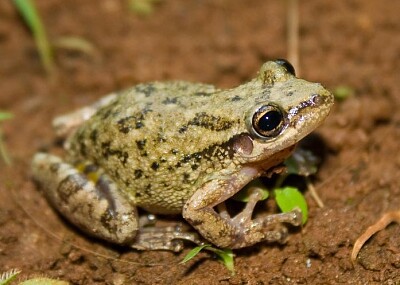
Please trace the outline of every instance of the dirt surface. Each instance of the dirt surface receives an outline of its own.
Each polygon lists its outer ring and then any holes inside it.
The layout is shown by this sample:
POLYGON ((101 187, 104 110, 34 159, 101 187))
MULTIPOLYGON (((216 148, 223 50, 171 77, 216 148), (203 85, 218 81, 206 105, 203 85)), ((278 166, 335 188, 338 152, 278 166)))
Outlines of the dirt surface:
POLYGON ((361 251, 354 267, 350 260, 352 245, 359 235, 385 212, 398 209, 400 204, 400 114, 399 109, 400 23, 399 19, 400 1, 330 1, 314 0, 302 2, 300 38, 301 77, 322 83, 329 88, 346 85, 354 89, 355 95, 343 102, 337 102, 328 120, 317 132, 327 146, 326 157, 315 180, 317 190, 326 206, 320 209, 307 192, 306 197, 310 207, 309 221, 302 230, 293 231, 286 245, 281 246, 264 244, 235 252, 236 275, 232 277, 222 264, 205 252, 183 266, 178 264, 191 247, 179 254, 167 252, 139 252, 104 244, 86 237, 54 213, 31 180, 29 165, 33 153, 54 143, 50 122, 53 117, 89 103, 110 92, 144 81, 178 79, 210 83, 223 87, 232 87, 253 77, 264 60, 285 57, 287 50, 284 1, 214 1, 183 0, 161 2, 148 17, 140 17, 127 9, 126 1, 72 1, 38 0, 37 4, 52 41, 68 36, 81 37, 91 42, 95 49, 91 54, 63 49, 56 49, 57 73, 52 77, 47 76, 42 68, 31 36, 9 1, 0 1, 0 109, 12 112, 15 118, 1 124, 5 142, 13 159, 11 168, 0 162, 0 273, 16 267, 22 270, 21 279, 41 275, 67 280, 74 284, 400 284, 400 225, 394 224, 374 236, 361 251))

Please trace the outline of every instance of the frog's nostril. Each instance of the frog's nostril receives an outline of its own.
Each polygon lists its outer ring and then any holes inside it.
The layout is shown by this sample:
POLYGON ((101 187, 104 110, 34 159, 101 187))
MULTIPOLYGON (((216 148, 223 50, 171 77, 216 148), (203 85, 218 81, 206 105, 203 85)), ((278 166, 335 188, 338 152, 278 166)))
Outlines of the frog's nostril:
POLYGON ((322 96, 318 94, 313 94, 311 97, 310 101, 313 106, 317 106, 323 104, 324 100, 322 96))

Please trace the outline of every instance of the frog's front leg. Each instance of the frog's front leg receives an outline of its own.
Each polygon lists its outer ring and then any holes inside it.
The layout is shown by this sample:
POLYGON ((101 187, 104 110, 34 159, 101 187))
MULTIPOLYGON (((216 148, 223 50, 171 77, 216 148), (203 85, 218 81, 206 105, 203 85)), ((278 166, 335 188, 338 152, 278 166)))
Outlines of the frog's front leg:
POLYGON ((221 215, 214 210, 214 207, 228 199, 259 175, 259 171, 255 168, 251 167, 245 167, 237 173, 227 178, 223 177, 214 179, 206 183, 199 189, 194 194, 187 202, 184 207, 183 214, 184 218, 194 227, 200 232, 203 237, 219 247, 224 248, 240 248, 252 245, 261 241, 278 242, 285 241, 287 230, 281 223, 288 223, 296 226, 301 225, 302 217, 300 210, 293 210, 292 212, 268 215, 254 219, 251 218, 255 203, 262 198, 257 191, 253 191, 250 195, 248 203, 244 210, 235 217, 231 218, 225 212, 221 215))
POLYGON ((180 251, 183 247, 182 239, 200 243, 196 234, 182 232, 179 228, 173 227, 158 228, 154 227, 148 227, 140 229, 140 225, 136 208, 130 200, 118 187, 101 169, 90 163, 83 163, 77 167, 63 161, 59 157, 48 154, 39 153, 34 156, 32 164, 33 177, 43 186, 44 194, 57 210, 74 224, 91 235, 118 244, 126 244, 136 249, 165 250, 180 251))

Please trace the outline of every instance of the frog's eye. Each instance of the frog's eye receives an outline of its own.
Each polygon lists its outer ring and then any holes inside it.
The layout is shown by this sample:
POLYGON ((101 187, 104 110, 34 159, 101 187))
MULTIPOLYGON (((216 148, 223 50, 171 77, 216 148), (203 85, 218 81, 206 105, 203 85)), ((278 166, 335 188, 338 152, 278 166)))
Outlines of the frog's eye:
POLYGON ((264 105, 257 109, 252 118, 252 127, 255 133, 262 138, 271 138, 276 136, 282 131, 285 126, 285 116, 282 110, 277 106, 273 104, 267 104, 269 105, 264 105))
POLYGON ((284 67, 287 71, 288 72, 294 76, 295 76, 295 70, 292 64, 287 61, 288 60, 282 59, 278 59, 274 61, 276 62, 276 63, 284 67))

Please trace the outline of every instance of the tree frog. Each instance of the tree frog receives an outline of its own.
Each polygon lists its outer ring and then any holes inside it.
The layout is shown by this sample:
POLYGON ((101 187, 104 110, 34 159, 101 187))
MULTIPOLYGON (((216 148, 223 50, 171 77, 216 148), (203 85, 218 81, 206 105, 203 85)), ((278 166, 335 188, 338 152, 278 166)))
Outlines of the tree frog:
POLYGON ((322 123, 327 116, 333 104, 333 95, 318 83, 311 83, 296 77, 294 69, 285 59, 265 62, 254 79, 235 88, 223 90, 210 85, 178 81, 141 84, 103 98, 92 105, 55 119, 53 123, 57 133, 65 138, 65 158, 46 153, 37 153, 32 160, 33 177, 42 187, 47 198, 59 212, 74 224, 94 236, 118 244, 127 244, 139 249, 162 249, 179 250, 182 246, 176 240, 200 240, 196 234, 182 231, 178 228, 154 228, 150 230, 142 225, 137 208, 144 209, 150 213, 167 215, 180 214, 204 239, 221 248, 242 248, 264 241, 283 241, 288 233, 284 224, 301 225, 301 211, 252 217, 254 207, 261 198, 257 191, 252 192, 243 211, 232 217, 221 205, 253 180, 274 170, 294 150, 296 143, 322 123))

